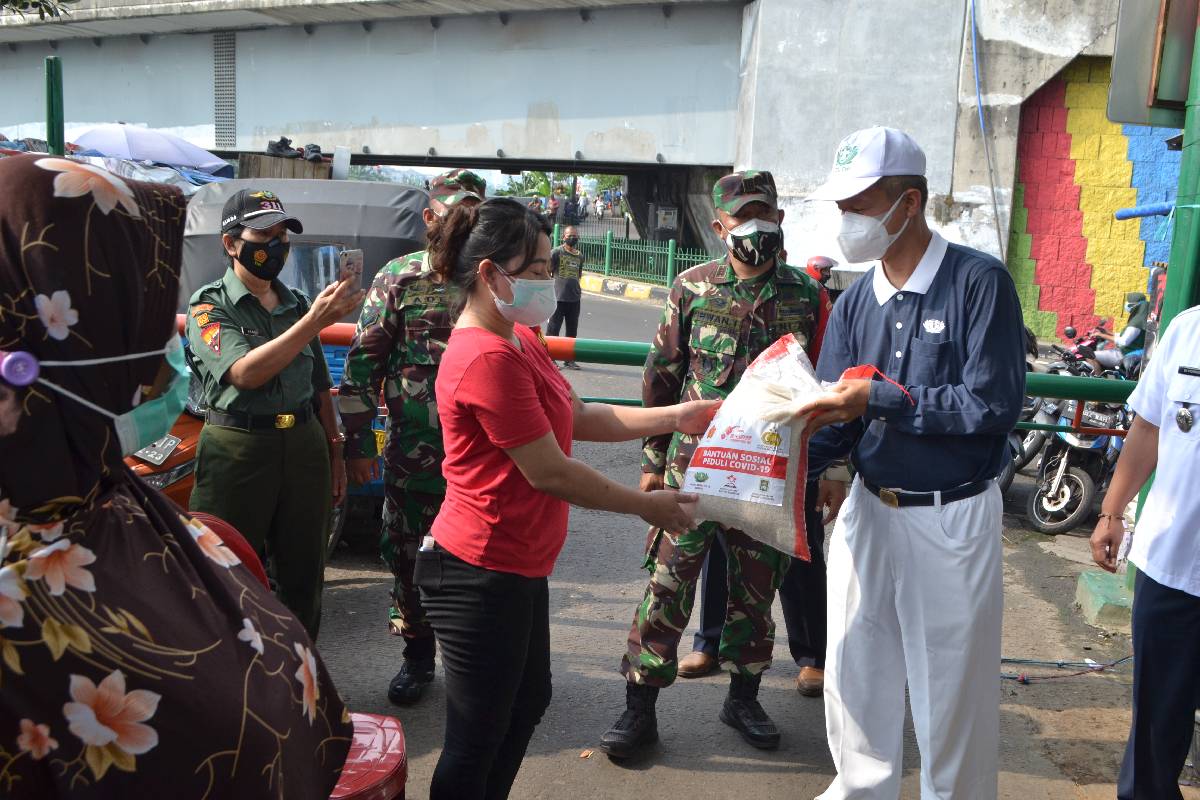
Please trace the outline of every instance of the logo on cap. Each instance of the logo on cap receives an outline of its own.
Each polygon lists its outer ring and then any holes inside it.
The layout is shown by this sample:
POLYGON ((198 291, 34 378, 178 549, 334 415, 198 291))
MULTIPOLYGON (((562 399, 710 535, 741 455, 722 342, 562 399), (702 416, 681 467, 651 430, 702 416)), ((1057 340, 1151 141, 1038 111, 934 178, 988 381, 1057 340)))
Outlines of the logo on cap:
POLYGON ((265 200, 278 200, 279 198, 272 192, 268 190, 262 190, 251 193, 249 196, 253 198, 265 200))
POLYGON ((839 170, 843 170, 849 167, 849 166, 859 154, 860 150, 858 146, 853 144, 844 144, 837 152, 835 158, 835 167, 839 170))

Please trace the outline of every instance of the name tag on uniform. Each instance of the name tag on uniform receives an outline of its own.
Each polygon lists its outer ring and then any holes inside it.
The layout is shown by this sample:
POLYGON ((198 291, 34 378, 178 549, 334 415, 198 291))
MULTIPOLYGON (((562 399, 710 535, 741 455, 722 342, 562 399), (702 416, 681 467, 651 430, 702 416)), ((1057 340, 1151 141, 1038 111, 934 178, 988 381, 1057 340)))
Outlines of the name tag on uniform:
POLYGON ((693 313, 692 318, 692 326, 710 326, 719 328, 724 330, 735 331, 740 327, 740 319, 730 314, 718 313, 707 310, 701 310, 693 313))
POLYGON ((1200 367, 1181 366, 1177 369, 1179 374, 1195 377, 1200 377, 1200 367))

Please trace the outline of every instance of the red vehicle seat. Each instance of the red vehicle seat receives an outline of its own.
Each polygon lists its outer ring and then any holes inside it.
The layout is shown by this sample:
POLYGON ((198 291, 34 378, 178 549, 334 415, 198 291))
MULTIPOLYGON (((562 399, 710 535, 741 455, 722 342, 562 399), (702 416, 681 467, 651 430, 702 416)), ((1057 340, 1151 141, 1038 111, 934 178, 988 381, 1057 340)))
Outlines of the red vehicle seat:
POLYGON ((268 578, 262 563, 254 549, 238 530, 229 523, 213 515, 201 512, 189 512, 192 517, 201 522, 216 534, 223 542, 243 563, 263 586, 269 588, 268 578))
POLYGON ((330 800, 404 800, 407 775, 407 760, 404 735, 400 721, 392 717, 362 713, 351 713, 354 730, 351 746, 339 780, 330 796, 330 800))

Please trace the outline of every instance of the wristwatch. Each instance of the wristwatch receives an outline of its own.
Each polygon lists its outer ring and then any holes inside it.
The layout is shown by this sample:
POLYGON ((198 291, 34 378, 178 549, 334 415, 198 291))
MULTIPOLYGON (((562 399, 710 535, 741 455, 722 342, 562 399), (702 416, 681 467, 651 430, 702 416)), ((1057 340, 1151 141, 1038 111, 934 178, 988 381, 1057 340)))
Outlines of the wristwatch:
POLYGON ((335 435, 328 437, 328 441, 330 445, 344 444, 346 440, 346 436, 343 432, 339 432, 335 435))

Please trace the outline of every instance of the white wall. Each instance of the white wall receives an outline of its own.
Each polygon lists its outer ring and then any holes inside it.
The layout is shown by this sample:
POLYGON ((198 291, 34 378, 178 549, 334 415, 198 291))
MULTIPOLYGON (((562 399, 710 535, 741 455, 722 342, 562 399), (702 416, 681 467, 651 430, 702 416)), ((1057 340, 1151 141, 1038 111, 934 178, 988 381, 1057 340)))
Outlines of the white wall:
POLYGON ((744 80, 740 100, 736 163, 739 168, 753 167, 773 171, 786 213, 784 225, 790 259, 799 263, 813 253, 842 258, 834 240, 839 220, 832 203, 803 203, 802 198, 826 178, 839 139, 856 129, 883 124, 908 131, 926 151, 931 192, 949 193, 951 182, 964 6, 962 0, 896 0, 882 4, 873 0, 758 0, 746 7, 743 55, 744 80))
POLYGON ((54 52, 44 43, 18 45, 16 53, 0 46, 0 131, 11 139, 28 137, 45 138, 44 57, 55 54, 62 61, 64 78, 64 110, 67 141, 99 123, 121 121, 169 129, 203 147, 213 147, 213 76, 211 35, 200 34, 153 37, 145 45, 136 37, 105 38, 98 49, 90 40, 64 40, 54 52))
POLYGON ((320 26, 311 37, 298 28, 247 32, 238 35, 239 147, 258 148, 281 131, 299 143, 312 141, 328 148, 341 143, 358 153, 365 144, 375 153, 423 154, 432 146, 440 156, 493 156, 502 148, 507 156, 571 159, 578 150, 588 159, 652 163, 660 153, 668 163, 728 164, 733 158, 732 126, 737 90, 737 37, 741 19, 736 5, 678 7, 668 20, 658 8, 595 10, 587 23, 576 13, 513 14, 506 26, 494 15, 446 18, 435 31, 425 19, 381 22, 368 34, 358 25, 320 26), (286 101, 279 103, 275 88, 261 82, 262 75, 284 75, 291 84, 286 101))
MULTIPOLYGON (((588 22, 568 11, 512 14, 506 26, 494 15, 444 18, 436 31, 426 18, 379 21, 369 33, 359 24, 319 25, 310 36, 300 27, 253 30, 237 33, 238 148, 260 149, 283 133, 299 144, 346 145, 356 152, 423 155, 433 146, 439 156, 495 156, 498 148, 513 158, 571 159, 580 150, 585 159, 652 163, 661 155, 667 164, 729 164, 733 162, 740 4, 677 5, 668 19, 659 8, 594 9, 588 22)), ((95 123, 118 120, 177 129, 204 147, 214 144, 211 35, 153 37, 146 46, 136 37, 105 39, 99 49, 89 41, 63 42, 57 52, 64 62, 68 136, 95 123)), ((0 48, 0 131, 11 137, 44 135, 42 58, 53 51, 41 44, 20 45, 16 54, 0 48)))

